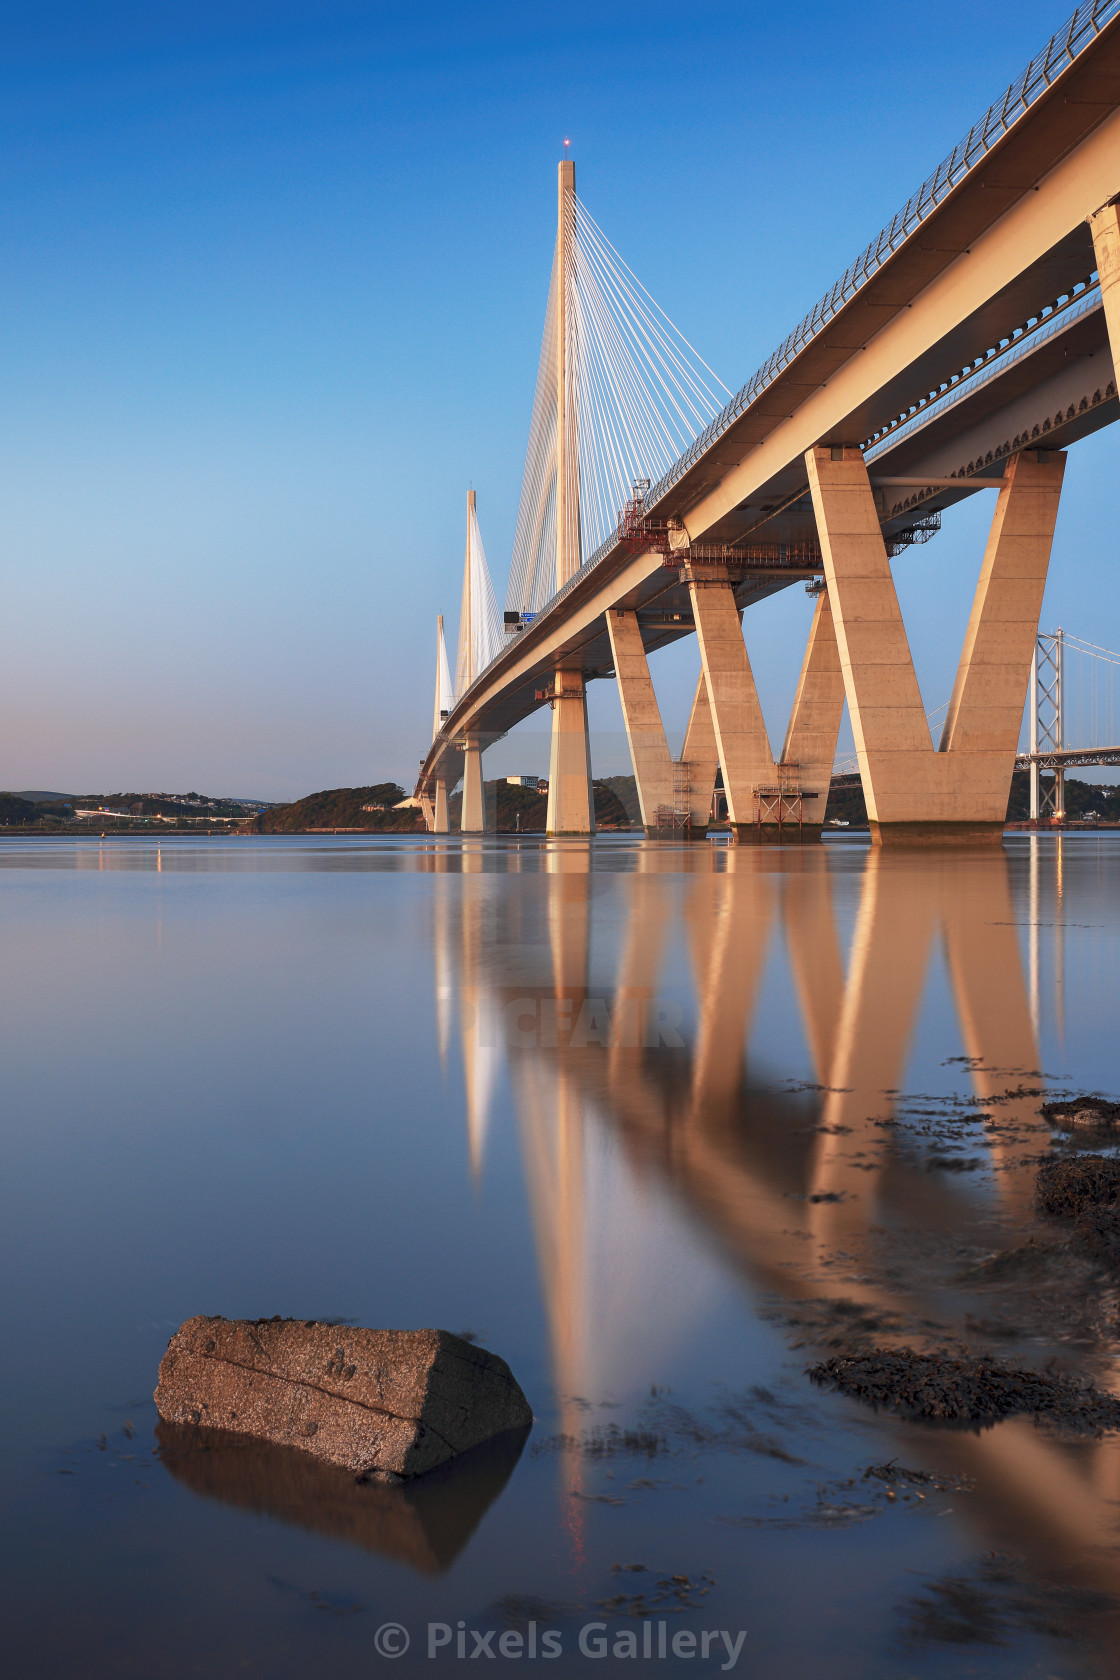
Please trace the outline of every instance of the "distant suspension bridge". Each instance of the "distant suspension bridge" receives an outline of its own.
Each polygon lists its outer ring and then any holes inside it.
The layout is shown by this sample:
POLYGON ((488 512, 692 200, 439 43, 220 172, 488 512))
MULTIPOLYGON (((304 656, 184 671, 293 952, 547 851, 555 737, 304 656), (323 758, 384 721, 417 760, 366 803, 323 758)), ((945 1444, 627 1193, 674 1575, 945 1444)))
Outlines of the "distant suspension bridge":
POLYGON ((1016 768, 1031 770, 1031 818, 1061 820, 1065 816, 1064 777, 1068 768, 1098 765, 1120 765, 1120 721, 1117 717, 1120 655, 1071 635, 1060 627, 1053 633, 1039 633, 1031 672, 1029 753, 1017 756, 1016 768), (1051 783, 1041 780, 1044 769, 1054 772, 1051 783))
MULTIPOLYGON (((1017 755, 1014 768, 1031 772, 1030 819, 1059 822, 1065 818, 1064 780, 1067 769, 1097 766, 1120 766, 1120 654, 1071 635, 1060 627, 1054 632, 1038 632, 1031 672, 1029 712, 1029 751, 1017 755)), ((836 773, 845 780, 858 774, 855 756, 837 762, 836 773)), ((941 727, 949 702, 926 715, 934 734, 941 727)))

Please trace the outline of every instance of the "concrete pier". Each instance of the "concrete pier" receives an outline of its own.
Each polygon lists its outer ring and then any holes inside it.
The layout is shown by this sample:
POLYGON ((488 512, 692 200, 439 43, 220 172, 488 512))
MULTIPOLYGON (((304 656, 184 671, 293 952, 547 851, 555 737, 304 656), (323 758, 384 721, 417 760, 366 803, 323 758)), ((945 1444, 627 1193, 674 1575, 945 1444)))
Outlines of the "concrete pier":
POLYGON ((480 833, 485 831, 485 805, 482 774, 482 750, 477 738, 472 736, 467 739, 463 754, 463 784, 460 829, 462 833, 480 833))
POLYGON ((587 835, 594 832, 594 810, 591 775, 591 761, 583 673, 576 669, 556 671, 552 701, 553 715, 546 830, 549 835, 587 835))
POLYGON ((829 446, 808 450, 806 457, 840 659, 873 842, 893 845, 1000 844, 1064 470, 1064 454, 1040 449, 1022 451, 1008 460, 986 549, 940 750, 933 747, 865 462, 860 448, 829 446))
POLYGON ((759 826, 759 786, 770 784, 774 776, 773 759, 730 580, 726 576, 698 579, 690 575, 689 588, 711 718, 723 779, 729 819, 741 838, 750 839, 759 826))
POLYGON ((823 826, 845 698, 843 679, 831 607, 827 591, 818 596, 778 771, 787 770, 786 782, 799 788, 802 840, 819 838, 823 826))
POLYGON ((687 778, 687 798, 690 810, 692 834, 697 838, 704 838, 710 817, 719 763, 719 757, 708 697, 706 680, 701 670, 685 736, 681 756, 682 766, 687 778))
POLYGON ((658 825, 658 810, 671 811, 674 803, 674 769, 649 669, 637 614, 616 608, 607 614, 607 625, 614 662, 615 673, 633 767, 643 826, 649 838, 672 830, 658 825))

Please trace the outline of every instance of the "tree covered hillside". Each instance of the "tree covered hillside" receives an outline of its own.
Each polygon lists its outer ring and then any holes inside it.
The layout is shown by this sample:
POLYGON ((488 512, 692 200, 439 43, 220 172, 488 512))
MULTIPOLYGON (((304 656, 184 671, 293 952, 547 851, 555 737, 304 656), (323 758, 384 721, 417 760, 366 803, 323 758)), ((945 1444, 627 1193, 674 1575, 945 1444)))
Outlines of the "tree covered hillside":
POLYGON ((392 806, 405 798, 405 791, 396 783, 383 783, 359 788, 339 788, 317 792, 289 804, 271 807, 244 825, 242 832, 275 833, 294 833, 325 829, 351 829, 375 832, 410 832, 424 825, 418 809, 393 810, 392 806), (380 807, 368 811, 365 806, 380 807))

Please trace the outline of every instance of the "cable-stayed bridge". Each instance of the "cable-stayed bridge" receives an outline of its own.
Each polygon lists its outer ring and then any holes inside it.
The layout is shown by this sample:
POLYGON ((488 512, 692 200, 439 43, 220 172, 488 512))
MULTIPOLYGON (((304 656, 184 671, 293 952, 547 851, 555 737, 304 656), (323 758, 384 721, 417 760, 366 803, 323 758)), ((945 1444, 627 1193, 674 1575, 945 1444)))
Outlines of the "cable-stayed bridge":
MULTIPOLYGON (((1116 419, 1120 300, 1120 0, 1083 4, 754 376, 730 398, 693 348, 661 313, 576 197, 574 163, 560 164, 557 237, 506 608, 500 625, 472 509, 455 691, 421 769, 417 790, 435 830, 447 828, 447 792, 463 777, 463 829, 483 827, 481 752, 544 703, 552 707, 549 832, 588 833, 594 827, 585 686, 612 674, 617 680, 647 832, 703 832, 717 770, 740 839, 819 835, 844 704, 848 707, 875 842, 971 842, 1000 838, 1028 685, 1068 446, 1116 419), (937 748, 929 730, 892 578, 890 558, 933 537, 946 507, 991 489, 997 496, 957 675, 937 748), (816 598, 794 706, 780 751, 772 748, 750 666, 751 605, 800 581, 816 598), (695 632, 702 668, 681 758, 671 758, 649 673, 648 652, 695 632)), ((920 560, 936 568, 936 542, 920 560)))

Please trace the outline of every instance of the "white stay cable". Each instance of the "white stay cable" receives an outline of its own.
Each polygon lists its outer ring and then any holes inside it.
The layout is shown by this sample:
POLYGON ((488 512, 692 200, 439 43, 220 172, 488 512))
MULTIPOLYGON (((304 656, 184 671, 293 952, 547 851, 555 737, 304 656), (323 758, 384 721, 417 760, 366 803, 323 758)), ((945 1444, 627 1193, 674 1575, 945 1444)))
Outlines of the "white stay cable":
MULTIPOLYGON (((564 231, 568 310, 564 327, 569 398, 566 495, 569 507, 578 501, 580 557, 590 555, 611 532, 636 479, 660 477, 722 408, 731 393, 642 285, 577 198, 564 231)), ((556 591, 557 507, 557 263, 554 259, 507 594, 507 608, 520 614, 540 612, 556 591)))

